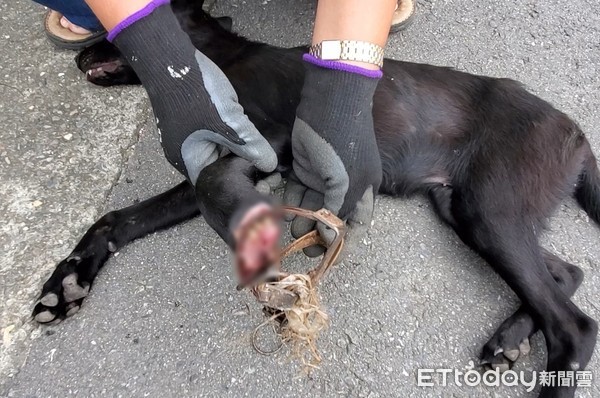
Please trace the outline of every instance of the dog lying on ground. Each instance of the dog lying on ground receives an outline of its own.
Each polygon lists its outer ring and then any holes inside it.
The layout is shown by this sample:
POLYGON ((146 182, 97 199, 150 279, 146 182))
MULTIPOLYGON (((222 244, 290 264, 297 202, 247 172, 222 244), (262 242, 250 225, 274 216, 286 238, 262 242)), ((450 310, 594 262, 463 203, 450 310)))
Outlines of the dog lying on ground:
MULTIPOLYGON (((571 371, 584 369, 594 350, 598 325, 569 300, 584 278, 581 270, 539 246, 538 239, 545 222, 565 196, 573 195, 592 219, 600 224, 600 172, 588 141, 576 123, 541 99, 529 93, 516 81, 471 75, 443 67, 386 60, 383 69, 384 75, 375 93, 373 111, 375 130, 383 168, 382 194, 403 197, 421 193, 429 197, 439 217, 450 226, 468 246, 481 255, 517 294, 523 305, 499 327, 482 349, 482 360, 505 370, 529 349, 528 338, 541 329, 548 347, 547 371, 571 371)), ((60 262, 44 287, 32 315, 41 323, 55 322, 78 311, 98 272, 112 252, 149 233, 175 225, 202 213, 211 227, 232 247, 240 244, 231 234, 237 219, 266 198, 253 185, 265 176, 243 159, 228 155, 204 169, 195 189, 185 181, 166 192, 135 205, 106 214, 89 229, 68 258, 60 262)), ((278 171, 285 175, 290 170, 292 158, 290 136, 303 80, 302 47, 286 49, 250 41, 230 32, 230 18, 213 19, 202 10, 202 2, 175 1, 171 4, 184 29, 189 33, 195 46, 214 61, 230 79, 250 120, 269 141, 279 157, 278 171)), ((115 47, 106 41, 81 52, 77 64, 91 82, 101 85, 138 84, 139 80, 115 47)), ((576 387, 543 387, 541 397, 572 397, 576 387)), ((254 235, 265 234, 264 225, 255 226, 254 235)), ((269 250, 269 244, 256 250, 269 250)))

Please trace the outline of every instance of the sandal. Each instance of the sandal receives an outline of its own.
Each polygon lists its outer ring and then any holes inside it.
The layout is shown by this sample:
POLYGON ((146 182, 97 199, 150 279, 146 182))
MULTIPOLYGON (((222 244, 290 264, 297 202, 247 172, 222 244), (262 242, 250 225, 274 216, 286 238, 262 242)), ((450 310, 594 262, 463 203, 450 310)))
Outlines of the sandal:
POLYGON ((414 19, 416 8, 416 0, 398 0, 396 10, 393 15, 392 24, 390 29, 390 33, 395 33, 405 29, 411 25, 414 19))
POLYGON ((88 47, 102 40, 106 37, 106 31, 102 30, 85 34, 81 34, 75 33, 64 27, 61 23, 62 14, 53 10, 49 10, 45 17, 44 23, 46 35, 50 41, 58 47, 63 49, 78 50, 88 47))

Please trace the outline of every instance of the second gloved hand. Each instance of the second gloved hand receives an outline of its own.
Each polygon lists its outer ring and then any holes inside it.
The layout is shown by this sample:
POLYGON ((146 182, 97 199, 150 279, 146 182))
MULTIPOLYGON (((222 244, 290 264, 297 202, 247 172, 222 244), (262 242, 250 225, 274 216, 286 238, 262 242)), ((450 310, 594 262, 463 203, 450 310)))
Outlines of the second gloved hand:
MULTIPOLYGON (((303 92, 292 134, 293 172, 287 183, 284 198, 287 205, 314 210, 325 207, 347 222, 353 240, 363 233, 370 224, 373 212, 374 198, 382 179, 381 162, 375 137, 372 114, 373 95, 379 79, 375 76, 367 76, 349 71, 327 69, 308 63, 303 92)), ((292 235, 297 238, 314 228, 314 223, 297 217, 292 223, 292 235)), ((321 224, 318 229, 328 239, 333 239, 332 231, 327 232, 321 224)), ((309 255, 319 255, 319 249, 306 250, 309 255)))

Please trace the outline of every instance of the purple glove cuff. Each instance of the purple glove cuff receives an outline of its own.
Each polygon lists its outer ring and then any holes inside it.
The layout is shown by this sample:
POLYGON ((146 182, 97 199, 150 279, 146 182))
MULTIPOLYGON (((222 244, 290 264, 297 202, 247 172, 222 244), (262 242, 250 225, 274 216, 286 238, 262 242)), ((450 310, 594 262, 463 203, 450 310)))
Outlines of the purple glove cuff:
POLYGON ((139 10, 134 13, 123 20, 112 29, 108 32, 107 39, 109 42, 113 42, 117 35, 121 33, 125 29, 139 20, 149 15, 157 8, 163 5, 169 4, 171 0, 151 0, 146 6, 139 10))
POLYGON ((373 70, 360 67, 355 65, 347 64, 342 62, 336 61, 322 60, 317 58, 312 55, 308 54, 304 54, 303 59, 304 61, 317 66, 323 68, 347 72, 361 75, 369 78, 378 79, 383 76, 383 72, 380 70, 373 70))

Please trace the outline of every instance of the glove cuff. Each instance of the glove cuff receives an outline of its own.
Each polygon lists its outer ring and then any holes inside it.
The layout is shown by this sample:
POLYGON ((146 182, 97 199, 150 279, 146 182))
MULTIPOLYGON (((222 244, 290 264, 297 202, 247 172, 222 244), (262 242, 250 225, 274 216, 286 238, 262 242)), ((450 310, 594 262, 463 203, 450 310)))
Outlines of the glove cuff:
POLYGON ((118 34, 125 29, 139 20, 146 17, 152 13, 156 8, 170 3, 170 0, 153 0, 143 8, 134 13, 123 20, 118 24, 110 31, 109 31, 107 36, 107 40, 112 43, 118 34))
MULTIPOLYGON (((153 91, 159 91, 155 94, 162 95, 169 94, 172 90, 173 82, 186 80, 198 78, 197 74, 188 74, 192 65, 197 64, 195 57, 196 50, 189 37, 181 28, 167 1, 155 0, 146 7, 122 22, 110 32, 115 44, 126 57, 152 98, 153 91)), ((202 82, 192 82, 197 84, 202 82)))
POLYGON ((329 69, 347 72, 356 74, 375 79, 379 79, 383 76, 383 72, 379 69, 380 70, 374 70, 368 69, 338 61, 323 60, 316 57, 310 54, 304 54, 302 59, 306 62, 319 67, 329 69))

